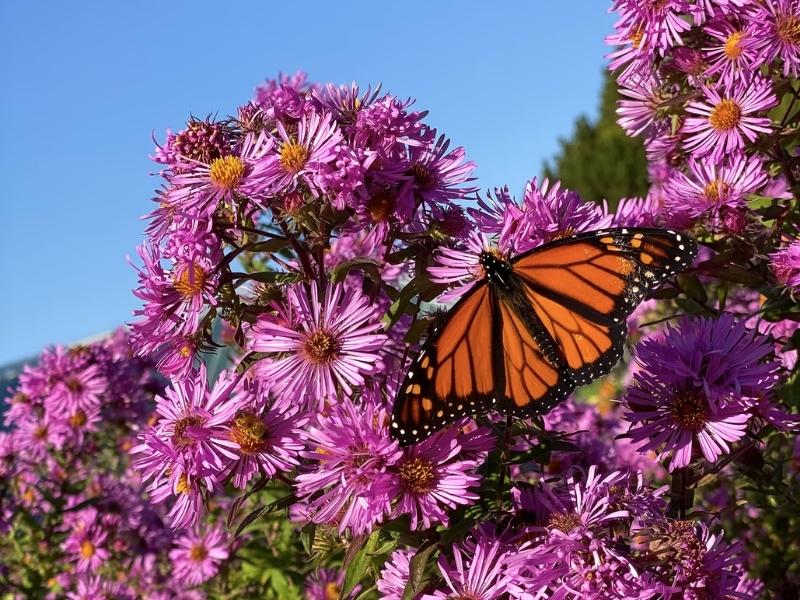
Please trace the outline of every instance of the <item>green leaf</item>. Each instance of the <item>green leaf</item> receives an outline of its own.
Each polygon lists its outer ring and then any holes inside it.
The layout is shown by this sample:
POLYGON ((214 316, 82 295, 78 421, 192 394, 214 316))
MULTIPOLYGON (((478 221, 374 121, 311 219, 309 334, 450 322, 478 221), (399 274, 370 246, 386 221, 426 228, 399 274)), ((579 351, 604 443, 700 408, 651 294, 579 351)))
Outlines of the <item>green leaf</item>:
POLYGON ((247 279, 269 284, 287 284, 301 281, 303 276, 299 273, 270 271, 259 271, 261 272, 247 273, 235 272, 231 273, 231 277, 235 279, 247 279))
POLYGON ((297 500, 294 494, 289 494, 277 500, 262 507, 255 509, 244 518, 237 528, 234 537, 238 537, 246 527, 262 516, 268 513, 285 508, 289 506, 297 500))
POLYGON ((286 247, 290 246, 290 241, 286 238, 280 237, 245 245, 245 250, 252 252, 276 252, 286 247))
POLYGON ((370 276, 373 281, 380 283, 382 280, 380 273, 380 266, 377 260, 365 258, 357 258, 340 263, 334 268, 332 274, 332 280, 335 282, 340 282, 344 280, 351 270, 360 271, 370 276))
POLYGON ((708 297, 706 292, 697 275, 690 273, 682 273, 677 276, 677 281, 680 288, 686 295, 688 297, 698 301, 701 304, 706 304, 708 297))
MULTIPOLYGON (((380 537, 380 531, 374 531, 365 542, 360 541, 361 546, 349 559, 345 559, 347 565, 346 567, 345 576, 341 591, 340 598, 346 598, 361 580, 365 577, 367 565, 370 563, 370 557, 375 551, 378 545, 380 537)), ((349 547, 347 554, 351 554, 349 547)), ((354 538, 354 542, 359 538, 354 538)), ((358 536, 360 539, 364 536, 358 536)))
POLYGON ((728 266, 718 267, 711 269, 704 269, 707 274, 722 280, 743 284, 752 285, 764 284, 764 280, 762 276, 754 271, 750 270, 734 265, 726 265, 728 266))

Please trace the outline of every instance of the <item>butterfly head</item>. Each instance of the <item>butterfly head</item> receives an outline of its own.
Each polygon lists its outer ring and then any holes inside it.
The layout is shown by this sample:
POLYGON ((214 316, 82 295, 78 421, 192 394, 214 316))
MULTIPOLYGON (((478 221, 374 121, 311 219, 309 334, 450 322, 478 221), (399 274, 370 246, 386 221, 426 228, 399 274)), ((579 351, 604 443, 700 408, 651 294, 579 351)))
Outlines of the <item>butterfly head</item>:
POLYGON ((494 251, 488 250, 481 253, 479 257, 479 263, 489 284, 494 285, 499 285, 504 287, 508 287, 513 267, 506 257, 502 255, 499 251, 494 251))

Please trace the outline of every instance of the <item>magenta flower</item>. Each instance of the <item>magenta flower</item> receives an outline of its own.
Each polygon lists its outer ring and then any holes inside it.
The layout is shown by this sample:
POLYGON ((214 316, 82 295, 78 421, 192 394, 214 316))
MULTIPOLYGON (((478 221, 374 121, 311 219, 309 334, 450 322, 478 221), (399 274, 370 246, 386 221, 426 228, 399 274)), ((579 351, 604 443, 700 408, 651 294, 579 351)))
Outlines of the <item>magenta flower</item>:
POLYGON ((690 465, 698 449, 710 463, 729 451, 729 444, 737 441, 745 435, 754 404, 778 383, 778 362, 765 360, 772 352, 772 346, 768 338, 747 329, 743 322, 735 322, 732 315, 724 314, 719 319, 686 321, 678 328, 668 327, 662 339, 645 340, 637 348, 636 357, 640 367, 625 398, 625 419, 632 423, 629 435, 642 451, 653 450, 659 452, 659 459, 669 459, 669 470, 690 465))
POLYGON ((268 193, 270 184, 274 181, 279 169, 273 150, 274 144, 273 138, 264 132, 257 134, 246 134, 239 145, 230 153, 219 156, 207 162, 192 161, 191 168, 167 176, 170 184, 163 201, 166 206, 198 218, 209 219, 223 201, 237 207, 240 196, 246 196, 255 201, 262 201, 268 193))
POLYGON ((438 561, 439 570, 446 583, 447 590, 422 595, 421 600, 445 600, 449 598, 468 598, 472 600, 497 600, 505 596, 510 590, 511 577, 506 570, 505 561, 507 557, 499 541, 481 538, 475 544, 473 549, 467 550, 456 545, 452 547, 454 561, 452 565, 443 554, 438 561))
POLYGON ((463 458, 459 439, 461 435, 458 427, 450 427, 403 451, 403 455, 391 469, 396 475, 394 482, 397 487, 389 493, 396 498, 393 516, 409 514, 411 530, 417 529, 420 523, 425 530, 437 523, 447 526, 449 522, 447 511, 461 505, 468 505, 479 498, 471 489, 479 484, 480 478, 475 472, 478 463, 463 458))
POLYGON ((660 204, 654 195, 648 195, 644 198, 621 198, 613 215, 612 227, 652 227, 657 225, 659 218, 660 204))
POLYGON ((311 112, 301 116, 296 128, 296 133, 290 133, 282 121, 276 121, 278 135, 277 158, 278 167, 269 186, 278 194, 292 192, 298 183, 304 183, 309 190, 318 190, 317 175, 322 172, 323 166, 335 160, 337 155, 337 148, 342 140, 341 132, 329 112, 311 112))
MULTIPOLYGON (((304 596, 305 600, 329 600, 334 599, 338 600, 341 596, 341 588, 344 582, 345 573, 341 569, 317 568, 307 576, 304 586, 304 596)), ((355 597, 360 589, 358 585, 352 592, 345 597, 347 599, 355 597)))
POLYGON ((756 75, 749 79, 741 79, 734 85, 727 88, 716 88, 701 86, 706 99, 688 104, 686 111, 695 116, 687 117, 683 127, 683 132, 686 136, 685 147, 697 157, 710 156, 714 161, 718 161, 730 153, 741 151, 745 145, 745 141, 753 143, 760 134, 767 134, 771 132, 771 122, 769 118, 756 116, 777 104, 777 99, 772 90, 771 83, 762 77, 756 75))
POLYGON ((800 71, 800 2, 796 0, 764 0, 764 2, 757 2, 752 5, 752 22, 757 25, 757 35, 761 43, 761 62, 768 63, 780 59, 782 63, 782 71, 784 76, 796 77, 800 71))
POLYGON ((312 522, 337 524, 340 532, 350 529, 353 534, 368 532, 390 512, 391 492, 397 489, 396 476, 388 470, 402 457, 402 452, 388 434, 388 417, 384 408, 375 408, 372 404, 357 406, 347 399, 318 414, 316 422, 307 429, 308 450, 301 455, 311 461, 307 471, 296 476, 296 493, 307 506, 305 513, 312 522))
POLYGON ((439 296, 439 302, 447 302, 464 295, 474 286, 476 282, 484 277, 485 273, 480 263, 481 253, 488 252, 507 258, 507 248, 493 246, 484 234, 472 232, 466 240, 462 248, 439 247, 434 255, 434 265, 427 268, 433 282, 456 286, 439 296))
POLYGON ((715 45, 704 48, 705 56, 708 63, 708 69, 705 74, 709 76, 719 74, 721 84, 729 87, 734 84, 737 80, 750 74, 759 56, 760 41, 753 24, 745 24, 738 26, 727 20, 717 20, 706 25, 703 30, 715 41, 715 45))
POLYGON ((229 435, 238 447, 236 452, 239 456, 229 467, 233 475, 233 484, 240 489, 245 489, 249 480, 260 473, 272 478, 277 472, 289 471, 298 465, 297 456, 305 447, 302 437, 304 433, 299 428, 307 423, 308 419, 300 414, 300 407, 289 402, 280 402, 269 398, 267 391, 257 386, 252 400, 239 405, 229 425, 229 435))
POLYGON ((645 134, 651 137, 654 132, 662 130, 666 123, 666 116, 660 108, 671 96, 665 91, 661 81, 656 75, 650 75, 649 77, 627 82, 619 91, 622 97, 618 102, 617 114, 619 124, 629 136, 634 137, 645 134))
POLYGON ((792 240, 789 244, 778 250, 770 255, 771 261, 771 267, 777 281, 789 289, 794 293, 800 290, 800 240, 792 240))
MULTIPOLYGON (((409 581, 410 577, 410 561, 416 551, 412 549, 408 550, 396 549, 389 557, 381 570, 380 575, 376 583, 377 588, 381 595, 381 600, 402 600, 405 588, 409 581)), ((411 600, 417 600, 419 594, 411 600)))
POLYGON ((185 532, 174 541, 175 548, 169 552, 169 557, 172 563, 174 577, 191 586, 198 585, 214 577, 219 570, 221 563, 225 561, 229 555, 226 535, 220 527, 213 527, 203 533, 198 529, 185 532))
POLYGON ((322 406, 325 400, 353 394, 353 388, 364 384, 364 376, 375 373, 380 356, 378 352, 386 341, 376 308, 365 295, 337 284, 328 284, 321 299, 316 287, 312 285, 309 298, 305 286, 297 284, 288 289, 285 302, 275 305, 276 314, 263 314, 253 327, 250 348, 258 352, 275 353, 276 357, 263 367, 262 373, 280 393, 309 402, 309 406, 322 406))
POLYGON ((717 213, 723 209, 740 209, 746 206, 746 196, 757 192, 766 184, 768 177, 761 160, 757 156, 746 157, 738 153, 716 163, 706 159, 688 161, 688 173, 678 173, 667 183, 665 205, 667 210, 673 212, 682 212, 693 218, 697 218, 705 213, 717 213))
POLYGON ((109 558, 111 554, 104 546, 108 536, 107 532, 103 530, 98 513, 95 509, 89 508, 82 512, 81 516, 73 525, 72 531, 62 546, 64 551, 72 555, 78 573, 96 573, 109 558))

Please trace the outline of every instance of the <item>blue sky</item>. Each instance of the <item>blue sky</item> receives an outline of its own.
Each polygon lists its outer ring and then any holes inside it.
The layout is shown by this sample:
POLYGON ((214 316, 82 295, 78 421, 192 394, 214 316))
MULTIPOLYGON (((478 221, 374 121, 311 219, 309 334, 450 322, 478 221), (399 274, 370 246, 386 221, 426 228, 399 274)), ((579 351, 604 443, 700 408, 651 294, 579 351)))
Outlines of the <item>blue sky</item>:
POLYGON ((152 131, 162 140, 165 128, 179 129, 188 115, 227 114, 250 97, 255 86, 264 78, 301 69, 320 82, 376 84, 402 97, 415 96, 418 107, 430 110, 429 122, 461 145, 478 165, 479 184, 484 188, 507 183, 515 190, 541 171, 542 161, 557 149, 557 137, 569 135, 575 116, 595 113, 606 51, 602 39, 612 26, 607 3, 596 0, 518 0, 500 3, 461 1, 275 3, 264 0, 256 2, 0 2, 0 107, 4 121, 0 135, 0 188, 3 223, 0 239, 0 315, 0 364, 35 353, 47 343, 69 343, 110 329, 128 320, 138 302, 131 294, 136 272, 125 262, 142 238, 144 223, 137 218, 149 210, 156 178, 149 176, 152 131))

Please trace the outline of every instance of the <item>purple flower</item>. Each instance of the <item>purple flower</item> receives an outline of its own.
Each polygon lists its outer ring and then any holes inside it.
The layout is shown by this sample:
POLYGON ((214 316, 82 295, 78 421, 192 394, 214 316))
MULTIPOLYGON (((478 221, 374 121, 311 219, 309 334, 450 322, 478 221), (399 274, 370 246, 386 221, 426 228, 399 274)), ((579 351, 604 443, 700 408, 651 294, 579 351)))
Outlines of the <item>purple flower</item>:
POLYGON ((648 195, 644 198, 624 198, 620 199, 613 217, 612 226, 617 227, 652 227, 656 225, 659 219, 660 205, 654 195, 648 195))
MULTIPOLYGON (((376 583, 377 588, 381 595, 381 600, 402 600, 405 588, 410 579, 410 561, 416 551, 412 549, 407 550, 396 549, 389 557, 381 570, 380 575, 376 583)), ((421 594, 417 594, 412 600, 417 600, 421 594)))
POLYGON ((651 137, 654 132, 664 129, 666 117, 660 107, 672 96, 666 92, 662 83, 654 74, 649 77, 627 82, 626 87, 620 87, 619 91, 622 97, 618 102, 618 107, 616 111, 619 117, 618 122, 629 136, 634 137, 645 134, 651 137))
POLYGON ((191 586, 198 585, 214 577, 219 570, 221 563, 227 559, 229 555, 226 535, 220 527, 214 527, 204 532, 198 529, 185 532, 174 541, 174 549, 169 552, 169 557, 172 562, 174 576, 181 581, 191 586))
POLYGON ((745 436, 754 403, 778 383, 778 364, 773 360, 765 360, 772 352, 772 346, 768 338, 746 328, 743 322, 735 322, 732 315, 726 314, 715 320, 699 319, 682 323, 679 328, 667 327, 662 339, 645 340, 637 346, 636 357, 640 367, 625 398, 625 419, 632 423, 629 435, 640 447, 640 451, 658 450, 660 459, 670 458, 670 470, 689 465, 697 448, 710 463, 729 451, 729 444, 745 436))
POLYGON ((390 512, 390 491, 397 489, 396 477, 388 470, 403 455, 397 444, 389 438, 387 412, 370 404, 357 406, 347 399, 319 414, 306 433, 309 450, 301 455, 311 461, 306 471, 296 477, 297 494, 306 505, 306 516, 314 522, 336 524, 342 533, 349 528, 353 534, 368 532, 390 512))
POLYGON ((462 458, 462 448, 459 442, 461 435, 459 427, 450 427, 403 451, 403 455, 391 470, 396 474, 395 487, 389 494, 397 499, 393 516, 410 515, 410 526, 413 531, 420 523, 425 530, 437 522, 447 526, 449 522, 447 510, 473 503, 479 497, 469 489, 478 486, 480 478, 475 472, 477 462, 462 458))
POLYGON ((667 183, 665 205, 667 211, 682 212, 695 219, 705 213, 717 213, 723 209, 740 209, 746 207, 746 196, 757 192, 766 184, 768 177, 760 158, 755 156, 747 157, 737 153, 716 163, 706 159, 693 159, 688 161, 688 174, 678 173, 667 183))
POLYGON ((170 185, 163 200, 164 206, 204 219, 211 218, 222 201, 237 206, 240 196, 246 196, 257 201, 263 200, 269 188, 279 172, 279 167, 273 152, 274 140, 264 132, 256 134, 246 134, 239 145, 230 153, 214 158, 209 162, 192 161, 190 169, 183 169, 178 173, 167 175, 170 185))
MULTIPOLYGON (((341 569, 318 568, 307 576, 304 587, 304 598, 307 600, 338 600, 341 596, 341 588, 344 581, 345 573, 341 569)), ((358 592, 359 586, 345 598, 353 598, 358 592)))
POLYGON ((472 232, 462 247, 458 248, 441 247, 435 252, 434 257, 435 264, 427 269, 433 282, 445 284, 456 284, 454 288, 440 295, 439 302, 447 302, 465 294, 474 286, 476 282, 484 277, 485 273, 480 263, 480 255, 485 252, 491 253, 503 258, 508 258, 508 253, 503 244, 499 247, 494 247, 484 234, 472 232))
POLYGON ((706 25, 704 29, 705 33, 715 40, 715 45, 703 49, 708 63, 708 69, 705 74, 709 76, 719 74, 721 83, 726 86, 731 86, 739 79, 751 73, 758 58, 760 41, 753 24, 744 24, 739 26, 727 20, 717 20, 706 25))
POLYGON ((770 255, 772 272, 779 283, 788 288, 794 293, 800 290, 800 240, 792 240, 789 244, 778 250, 770 255))
POLYGON ((778 104, 770 82, 755 74, 752 78, 739 80, 735 85, 727 88, 716 88, 701 86, 705 97, 704 101, 690 102, 685 110, 693 115, 685 120, 682 132, 686 135, 685 147, 697 157, 710 156, 715 162, 731 153, 741 151, 745 145, 745 141, 753 143, 760 134, 767 134, 771 132, 771 120, 767 117, 754 116, 778 104))
POLYGON ((511 579, 505 567, 506 554, 502 549, 500 541, 482 538, 469 550, 454 545, 452 549, 454 562, 451 564, 443 554, 438 561, 439 570, 445 580, 447 591, 437 591, 431 594, 424 594, 420 600, 445 600, 449 598, 468 598, 472 600, 497 600, 509 592, 511 579))
POLYGON ((270 478, 280 471, 289 471, 298 465, 297 456, 305 447, 299 427, 305 425, 308 419, 300 414, 300 407, 287 401, 272 400, 262 386, 257 386, 252 400, 239 404, 229 426, 229 435, 238 447, 236 452, 240 457, 231 463, 230 470, 233 474, 233 484, 243 490, 251 478, 261 472, 270 478))
POLYGON ((253 327, 250 348, 255 351, 282 354, 263 366, 263 375, 274 384, 277 391, 288 396, 308 401, 309 406, 322 406, 325 400, 353 394, 353 388, 364 384, 364 376, 375 372, 380 357, 378 352, 386 341, 375 307, 365 295, 337 284, 328 284, 321 300, 316 287, 312 284, 310 298, 304 286, 298 284, 289 288, 284 302, 275 305, 276 314, 263 314, 253 327))
POLYGON ((752 4, 752 22, 758 26, 757 34, 761 44, 761 62, 768 63, 780 58, 783 66, 782 72, 785 77, 796 77, 800 71, 800 2, 796 0, 764 0, 766 1, 752 4))

